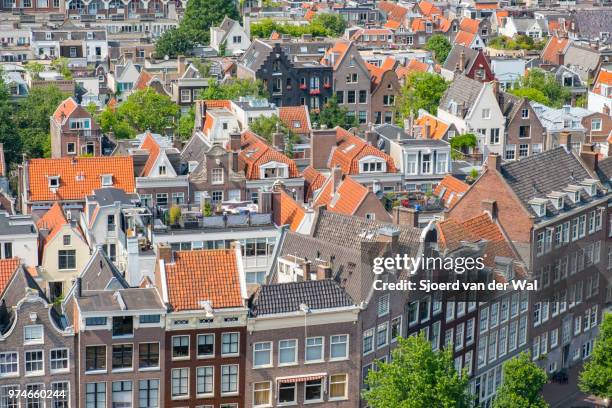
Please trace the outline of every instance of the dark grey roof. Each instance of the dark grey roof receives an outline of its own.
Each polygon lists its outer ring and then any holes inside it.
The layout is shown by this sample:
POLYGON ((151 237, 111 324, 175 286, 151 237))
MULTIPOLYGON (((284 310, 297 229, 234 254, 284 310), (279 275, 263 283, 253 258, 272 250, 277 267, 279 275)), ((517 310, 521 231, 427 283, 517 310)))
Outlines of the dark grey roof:
POLYGON ((605 9, 597 8, 599 9, 581 10, 576 10, 574 16, 574 20, 576 28, 582 38, 591 39, 599 38, 602 32, 611 32, 612 9, 605 9))
POLYGON ((109 259, 101 247, 96 247, 94 252, 88 263, 84 268, 80 275, 82 292, 103 290, 111 288, 116 289, 130 287, 123 275, 109 259))
POLYGON ((271 45, 266 43, 262 40, 256 39, 251 44, 242 57, 240 58, 239 63, 254 72, 256 72, 259 68, 265 61, 273 49, 271 45))
POLYGON ((0 214, 0 235, 13 235, 32 234, 36 234, 36 231, 33 219, 30 215, 15 215, 11 216, 6 212, 2 211, 0 214))
POLYGON ((508 121, 512 120, 522 105, 523 103, 523 99, 507 92, 499 91, 498 96, 498 100, 500 108, 502 112, 508 121))
POLYGON ((166 310, 155 288, 125 288, 127 289, 90 291, 85 291, 82 296, 76 298, 80 310, 86 312, 98 311, 102 312, 128 310, 166 310), (124 304, 120 303, 119 296, 124 304))
POLYGON ((305 304, 312 310, 318 310, 353 306, 354 304, 343 288, 334 280, 328 279, 320 280, 284 283, 263 285, 257 290, 253 296, 251 304, 251 315, 258 316, 300 311, 300 305, 305 304))
POLYGON ((403 128, 396 125, 390 124, 383 124, 375 127, 374 130, 380 135, 386 138, 396 140, 397 140, 399 135, 401 139, 408 138, 408 135, 403 128))
POLYGON ((439 106, 445 110, 450 111, 449 107, 451 102, 455 102, 458 106, 457 116, 464 117, 472 106, 473 106, 483 86, 481 82, 474 80, 463 75, 457 75, 452 82, 442 97, 439 106))
POLYGON ((603 183, 608 183, 612 186, 612 156, 608 156, 600 160, 598 163, 597 173, 603 183))
POLYGON ((104 206, 111 205, 116 202, 120 202, 122 204, 132 204, 138 199, 138 195, 135 193, 127 194, 124 190, 116 188, 109 187, 94 190, 94 194, 90 198, 98 202, 99 206, 104 206))
POLYGON ((461 45, 455 44, 449 53, 444 63, 443 68, 450 71, 455 71, 458 65, 460 72, 465 72, 473 63, 478 55, 478 51, 461 45), (460 63, 461 57, 461 53, 463 53, 463 67, 460 63))
POLYGON ((599 52, 590 48, 578 46, 574 44, 570 44, 564 56, 564 65, 567 65, 573 68, 583 81, 588 80, 589 73, 594 75, 600 60, 600 56, 599 52))
POLYGON ((531 212, 531 206, 527 203, 534 198, 544 198, 553 191, 561 191, 570 184, 577 184, 581 181, 591 177, 580 160, 572 153, 566 151, 564 147, 559 147, 554 149, 513 162, 502 165, 501 172, 506 181, 518 197, 531 212))
POLYGON ((88 40, 87 35, 91 32, 92 36, 89 40, 102 41, 106 40, 106 30, 95 29, 78 31, 69 30, 71 31, 59 31, 48 29, 46 30, 36 30, 32 31, 32 41, 60 41, 64 42, 74 40, 72 41, 88 40), (47 33, 51 33, 51 40, 47 39, 47 33))

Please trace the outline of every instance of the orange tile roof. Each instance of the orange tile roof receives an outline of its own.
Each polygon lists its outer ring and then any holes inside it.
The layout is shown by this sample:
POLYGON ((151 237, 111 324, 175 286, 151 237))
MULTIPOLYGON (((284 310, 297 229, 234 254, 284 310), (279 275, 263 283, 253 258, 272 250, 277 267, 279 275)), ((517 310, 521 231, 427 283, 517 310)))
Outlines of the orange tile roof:
POLYGON ((146 88, 153 77, 154 76, 145 70, 142 70, 140 73, 138 78, 135 84, 134 83, 134 88, 138 90, 142 90, 146 88))
POLYGON ((215 108, 224 108, 230 110, 231 108, 231 101, 229 100, 203 100, 203 101, 206 105, 207 110, 208 109, 215 108))
POLYGON ((448 32, 452 26, 452 21, 446 18, 442 17, 439 17, 437 21, 439 29, 443 31, 444 32, 448 32))
POLYGON ((393 30, 398 29, 401 25, 401 23, 399 21, 389 20, 383 25, 384 28, 393 29, 393 30))
POLYGON ((314 208, 325 204, 329 211, 346 215, 353 215, 357 210, 369 192, 367 188, 354 180, 349 176, 345 176, 338 186, 335 192, 333 188, 334 187, 333 176, 330 175, 325 184, 313 203, 314 208))
POLYGON ((55 158, 49 159, 30 159, 27 167, 29 187, 29 200, 33 202, 43 201, 82 200, 94 190, 102 187, 101 175, 108 174, 113 175, 113 187, 122 189, 126 192, 133 192, 135 188, 133 161, 131 156, 112 156, 106 157, 55 158), (56 192, 50 190, 48 176, 60 176, 60 182, 56 192))
POLYGON ((415 32, 425 31, 425 19, 421 18, 414 18, 412 21, 411 25, 411 29, 414 33, 415 32))
POLYGON ((380 67, 375 66, 375 65, 368 63, 367 64, 368 69, 371 75, 371 79, 374 84, 379 84, 381 81, 384 74, 388 71, 393 70, 396 64, 396 60, 392 57, 387 57, 383 62, 380 67))
POLYGON ((451 175, 446 175, 440 182, 436 187, 434 191, 434 195, 438 197, 444 204, 445 208, 450 208, 457 202, 458 198, 462 195, 469 189, 469 185, 451 175), (443 189, 444 193, 442 194, 443 189))
POLYGON ((499 5, 498 3, 491 3, 485 4, 481 3, 477 3, 474 7, 478 10, 492 9, 496 9, 500 6, 499 5))
POLYGON ((257 135, 249 130, 242 133, 242 143, 241 150, 239 154, 239 159, 246 165, 245 174, 247 179, 252 180, 260 179, 260 166, 272 161, 287 164, 289 172, 289 178, 295 178, 299 176, 298 168, 295 162, 280 152, 274 149, 261 138, 257 135))
POLYGON ((48 242, 53 236, 55 236, 62 226, 68 224, 68 220, 66 218, 63 210, 61 206, 58 202, 55 202, 51 208, 40 218, 39 218, 36 223, 38 230, 44 229, 48 229, 48 234, 44 240, 44 242, 48 242))
POLYGON ((323 57, 320 62, 325 65, 332 66, 335 70, 340 63, 344 55, 348 50, 350 46, 350 42, 340 41, 336 41, 333 47, 328 49, 323 57), (332 53, 333 55, 333 66, 332 63, 332 53))
POLYGON ((323 184, 326 180, 324 176, 312 166, 307 166, 304 170, 302 174, 306 184, 306 191, 305 198, 311 198, 316 190, 320 189, 323 184))
POLYGON ((112 97, 107 104, 107 107, 112 111, 114 111, 116 108, 118 104, 118 103, 115 97, 112 97))
POLYGON ((498 10, 495 12, 496 20, 497 18, 497 22, 500 26, 502 23, 502 18, 507 17, 509 17, 509 12, 506 10, 498 10))
POLYGON ((315 16, 316 12, 311 9, 307 11, 304 16, 304 19, 308 21, 313 20, 311 19, 315 16))
POLYGON ((277 31, 273 31, 270 36, 270 39, 273 40, 278 40, 282 37, 281 36, 277 31))
POLYGON ((569 41, 567 38, 560 38, 556 36, 552 36, 546 45, 542 52, 542 60, 547 63, 553 64, 557 64, 559 60, 558 53, 564 53, 569 41))
POLYGON ((477 34, 478 33, 480 21, 475 19, 467 18, 463 18, 460 23, 460 30, 468 32, 473 34, 477 34))
POLYGON ((53 114, 53 117, 57 123, 62 123, 64 118, 68 118, 73 111, 78 107, 78 105, 75 100, 71 97, 70 97, 61 102, 59 106, 58 106, 53 114))
POLYGON ((11 258, 9 259, 0 259, 0 295, 3 293, 7 285, 14 273, 20 265, 20 260, 17 258, 11 258))
POLYGON ((608 70, 604 68, 601 68, 596 78, 593 91, 594 93, 601 94, 601 85, 603 84, 608 86, 612 86, 612 71, 608 70))
POLYGON ((440 9, 432 3, 425 1, 420 1, 418 4, 419 9, 424 16, 440 15, 442 13, 440 9))
POLYGON ((459 31, 456 36, 454 40, 454 44, 462 45, 469 48, 474 40, 475 34, 469 32, 463 31, 459 31))
POLYGON ((202 309, 201 301, 209 301, 214 309, 231 308, 244 306, 242 295, 238 264, 235 250, 231 249, 178 251, 174 255, 174 262, 165 264, 166 281, 169 301, 174 311, 202 309))
POLYGON ((429 68, 429 65, 423 62, 419 61, 415 59, 411 59, 408 63, 406 67, 409 73, 410 72, 427 72, 429 68))
POLYGON ((296 232, 306 213, 306 210, 287 193, 282 190, 279 192, 280 196, 279 205, 280 203, 280 210, 277 214, 276 210, 274 216, 278 216, 279 217, 273 221, 278 225, 289 225, 289 229, 296 232))
POLYGON ((378 3, 378 8, 384 11, 387 15, 388 20, 402 21, 406 16, 408 9, 392 2, 383 1, 378 3))
MULTIPOLYGON (((424 114, 415 120, 415 124, 422 127, 424 129, 426 125, 430 125, 430 139, 441 140, 446 133, 450 126, 450 125, 446 123, 434 116, 428 114, 424 114)), ((423 135, 424 138, 424 132, 423 135)))
POLYGON ((310 122, 308 110, 306 105, 302 105, 298 106, 285 106, 279 107, 278 114, 280 119, 292 132, 302 134, 308 134, 311 130, 310 122), (299 121, 299 127, 295 126, 299 121))
POLYGON ((147 150, 149 151, 149 155, 140 175, 142 177, 148 176, 152 169, 160 153, 161 149, 159 145, 150 132, 147 132, 146 136, 140 146, 140 149, 147 150))
POLYGON ((387 172, 392 173, 397 171, 393 160, 390 156, 366 142, 366 141, 342 128, 336 127, 336 147, 333 151, 329 166, 331 168, 338 166, 341 168, 344 174, 359 174, 359 160, 364 157, 372 155, 384 159, 387 163, 387 172))

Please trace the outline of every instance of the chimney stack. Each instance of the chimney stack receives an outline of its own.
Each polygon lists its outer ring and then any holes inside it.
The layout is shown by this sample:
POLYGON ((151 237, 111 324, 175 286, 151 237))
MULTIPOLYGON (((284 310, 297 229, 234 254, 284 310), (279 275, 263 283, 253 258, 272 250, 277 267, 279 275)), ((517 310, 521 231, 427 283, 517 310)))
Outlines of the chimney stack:
POLYGON ((571 151, 571 133, 569 132, 561 132, 559 135, 559 145, 564 147, 568 153, 571 151))
POLYGON ((342 181, 344 177, 341 169, 338 165, 331 170, 331 174, 333 186, 333 190, 334 194, 336 192, 339 185, 342 181))
POLYGON ((488 155, 487 162, 487 168, 490 169, 495 169, 498 171, 502 170, 501 169, 501 157, 496 153, 491 153, 488 155))
POLYGON ((459 59, 459 71, 462 72, 463 72, 465 65, 465 50, 462 49, 459 59))
POLYGON ((495 220, 497 217, 497 204, 495 200, 487 199, 481 201, 481 208, 484 212, 488 213, 492 220, 495 220))
POLYGON ((162 243, 158 244, 157 250, 158 260, 162 260, 166 263, 172 263, 173 259, 171 246, 167 243, 162 243))
POLYGON ((182 77, 186 70, 186 65, 185 56, 181 55, 180 54, 177 58, 177 73, 179 78, 182 77))
POLYGON ((406 225, 412 227, 419 227, 419 215, 417 209, 398 206, 393 209, 393 222, 398 225, 406 225))
POLYGON ((365 133, 365 138, 368 144, 373 145, 371 146, 376 146, 377 142, 378 136, 376 132, 372 130, 367 130, 365 133))
POLYGON ((379 242, 389 244, 389 251, 393 254, 397 253, 399 245, 399 237, 400 233, 399 229, 390 226, 381 227, 378 231, 378 238, 379 242))
POLYGON ((304 260, 306 261, 302 264, 303 276, 303 280, 306 281, 310 280, 311 279, 310 275, 311 271, 311 262, 307 260, 304 260))
POLYGON ((330 263, 323 263, 325 264, 320 264, 317 266, 316 277, 317 280, 331 279, 332 277, 332 268, 330 263))
POLYGON ((594 145, 589 143, 585 143, 581 145, 580 157, 584 162, 591 170, 596 171, 598 166, 598 153, 594 151, 594 145))
POLYGON ((431 125, 428 120, 425 124, 424 129, 424 138, 426 139, 430 139, 431 135, 431 125))
POLYGON ((272 134, 272 145, 279 151, 283 152, 284 150, 285 135, 281 132, 278 126, 277 127, 276 131, 272 134))
POLYGON ((232 131, 229 136, 230 140, 229 145, 230 150, 234 152, 236 152, 240 151, 241 147, 241 135, 240 133, 236 131, 232 131))

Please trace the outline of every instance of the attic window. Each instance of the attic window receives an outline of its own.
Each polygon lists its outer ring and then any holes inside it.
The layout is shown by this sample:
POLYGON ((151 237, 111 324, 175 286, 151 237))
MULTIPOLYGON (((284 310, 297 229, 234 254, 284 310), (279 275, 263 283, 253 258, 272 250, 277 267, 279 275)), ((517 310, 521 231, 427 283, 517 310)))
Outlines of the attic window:
POLYGON ((110 174, 105 174, 101 175, 102 182, 102 186, 112 186, 113 184, 113 176, 110 174))
POLYGON ((555 207, 556 210, 560 210, 564 208, 564 197, 562 196, 557 196, 555 197, 551 197, 550 202, 551 200, 551 204, 555 207))
POLYGON ((49 176, 48 178, 48 182, 49 188, 58 188, 60 184, 60 176, 49 176))
POLYGON ((532 200, 529 203, 536 214, 539 217, 545 216, 546 212, 546 200, 537 198, 532 200))

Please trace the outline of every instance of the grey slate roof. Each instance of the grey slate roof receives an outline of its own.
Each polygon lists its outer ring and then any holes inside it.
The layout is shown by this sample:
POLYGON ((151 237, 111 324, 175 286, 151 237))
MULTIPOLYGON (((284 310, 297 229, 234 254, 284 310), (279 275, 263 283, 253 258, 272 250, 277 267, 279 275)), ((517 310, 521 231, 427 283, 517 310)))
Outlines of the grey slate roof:
POLYGON ((32 234, 36 234, 36 230, 32 216, 28 215, 23 215, 11 216, 6 212, 0 212, 0 235, 13 235, 32 234))
POLYGON ((114 204, 115 202, 119 202, 122 204, 132 204, 139 199, 136 193, 127 194, 124 190, 116 188, 110 187, 106 187, 100 189, 94 190, 94 194, 90 197, 94 200, 97 201, 100 206, 105 206, 114 204))
POLYGON ((122 274, 108 258, 101 247, 97 247, 89 261, 83 269, 80 275, 82 286, 82 292, 91 291, 96 291, 108 289, 120 289, 130 287, 122 274))
POLYGON ((460 72, 465 72, 467 68, 471 66, 475 60, 478 55, 478 51, 461 45, 455 44, 449 53, 444 63, 443 68, 450 71, 454 72, 459 64, 460 72), (461 66, 460 61, 462 51, 463 53, 463 66, 461 66))
POLYGON ((611 32, 612 9, 605 9, 597 8, 599 9, 583 10, 576 10, 574 16, 574 20, 576 28, 582 38, 592 39, 599 38, 602 32, 611 32))
POLYGON ((596 51, 590 48, 578 46, 574 44, 570 44, 564 56, 564 65, 568 65, 573 68, 583 81, 587 81, 590 73, 594 74, 598 66, 600 58, 600 54, 596 51))
POLYGON ((90 32, 94 36, 89 40, 102 41, 106 40, 106 31, 97 29, 77 31, 57 31, 47 29, 49 30, 36 30, 32 32, 32 41, 61 41, 63 42, 73 40, 71 41, 87 40, 87 33, 90 32), (51 33, 51 40, 47 40, 46 33, 51 33))
POLYGON ((583 180, 591 177, 580 160, 572 153, 566 151, 564 147, 560 147, 513 162, 502 165, 501 172, 506 181, 528 210, 535 214, 528 203, 534 197, 544 198, 553 191, 561 191, 570 184, 576 184, 583 180))
POLYGON ((440 107, 447 111, 449 111, 450 102, 454 101, 458 106, 458 117, 464 117, 472 106, 473 106, 481 90, 484 85, 480 82, 467 77, 463 75, 457 75, 454 79, 442 97, 440 103, 440 107))
POLYGON ((600 178, 604 183, 608 183, 612 186, 612 156, 608 156, 608 157, 601 159, 598 163, 597 173, 600 178))
POLYGON ((81 311, 87 312, 94 311, 107 312, 111 311, 132 310, 164 310, 165 308, 155 289, 153 288, 125 288, 127 289, 111 290, 89 291, 84 292, 82 297, 78 297, 77 301, 81 311), (118 297, 119 295, 126 306, 123 310, 118 297))
POLYGON ((256 72, 266 59, 272 51, 272 46, 263 41, 259 39, 257 39, 252 42, 250 46, 239 60, 239 63, 254 72, 256 72))
POLYGON ((512 120, 522 105, 523 99, 521 98, 506 92, 500 91, 498 94, 498 101, 502 112, 508 121, 512 120))
POLYGON ((275 284, 263 285, 257 290, 253 296, 251 304, 251 315, 258 316, 300 311, 300 305, 305 304, 312 310, 316 310, 345 307, 353 306, 354 304, 346 292, 336 281, 329 279, 322 280, 294 282, 275 284))

